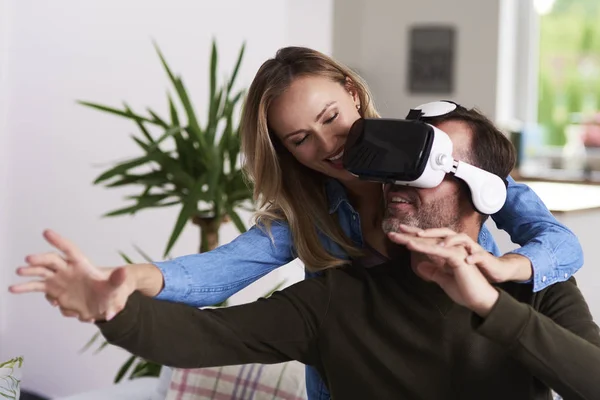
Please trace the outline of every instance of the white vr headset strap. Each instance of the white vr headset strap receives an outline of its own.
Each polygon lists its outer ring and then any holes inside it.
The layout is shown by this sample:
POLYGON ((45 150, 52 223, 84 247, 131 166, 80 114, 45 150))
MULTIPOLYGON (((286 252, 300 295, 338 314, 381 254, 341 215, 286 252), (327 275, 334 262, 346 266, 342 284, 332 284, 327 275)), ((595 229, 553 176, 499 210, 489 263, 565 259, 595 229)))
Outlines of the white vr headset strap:
POLYGON ((496 213, 501 209, 505 202, 507 194, 506 186, 503 180, 496 175, 461 161, 455 161, 456 167, 454 175, 462 180, 469 186, 473 203, 477 210, 483 214, 490 215, 496 213))
POLYGON ((440 184, 447 173, 452 174, 466 183, 469 187, 473 204, 480 213, 490 215, 499 211, 504 204, 507 196, 505 182, 496 175, 462 161, 455 160, 452 156, 453 145, 448 135, 432 125, 435 133, 434 140, 427 164, 420 177, 413 181, 396 181, 395 184, 423 188, 434 188, 440 184))
MULTIPOLYGON (((507 196, 505 183, 501 178, 496 175, 462 161, 455 160, 451 155, 453 150, 453 146, 447 134, 436 127, 433 127, 436 134, 430 161, 433 170, 442 171, 446 173, 454 174, 458 178, 462 180, 469 186, 474 206, 480 213, 488 215, 494 214, 500 210, 504 204, 507 196)), ((439 175, 437 184, 422 187, 434 187, 441 182, 442 177, 439 175)), ((431 184, 435 182, 427 182, 431 184)))

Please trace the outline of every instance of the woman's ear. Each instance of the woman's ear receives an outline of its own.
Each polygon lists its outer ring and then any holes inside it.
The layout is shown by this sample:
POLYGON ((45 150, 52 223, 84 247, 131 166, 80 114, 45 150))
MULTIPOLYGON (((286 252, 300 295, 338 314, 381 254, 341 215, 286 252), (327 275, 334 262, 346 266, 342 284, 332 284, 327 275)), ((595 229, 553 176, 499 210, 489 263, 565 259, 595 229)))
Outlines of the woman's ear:
POLYGON ((361 104, 360 103, 360 99, 358 95, 358 92, 354 83, 349 77, 346 77, 345 87, 348 92, 352 97, 354 102, 357 109, 360 109, 361 104))

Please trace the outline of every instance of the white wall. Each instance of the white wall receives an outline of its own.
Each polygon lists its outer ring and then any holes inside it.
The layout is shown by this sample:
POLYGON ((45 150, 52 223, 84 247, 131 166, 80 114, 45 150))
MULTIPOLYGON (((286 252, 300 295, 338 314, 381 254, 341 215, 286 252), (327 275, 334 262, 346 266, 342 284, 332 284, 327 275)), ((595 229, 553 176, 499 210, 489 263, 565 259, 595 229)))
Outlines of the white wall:
POLYGON ((306 46, 331 55, 332 51, 333 21, 334 5, 332 0, 289 0, 285 2, 286 6, 286 45, 293 46, 306 46))
MULTIPOLYGON (((148 106, 165 115, 168 83, 152 47, 151 38, 156 39, 174 70, 182 74, 197 109, 205 109, 208 80, 208 58, 211 36, 218 38, 222 73, 230 70, 242 41, 248 42, 239 82, 246 87, 260 64, 286 44, 302 44, 328 52, 331 48, 331 1, 231 0, 218 2, 139 0, 122 1, 112 0, 62 0, 50 2, 27 0, 1 0, 2 10, 14 9, 10 24, 2 24, 2 57, 9 64, 9 82, 2 81, 1 96, 7 97, 9 113, 1 122, 8 130, 0 138, 0 171, 8 171, 7 182, 0 192, 2 230, 0 254, 3 268, 2 287, 17 280, 12 273, 27 253, 49 250, 41 237, 42 229, 50 227, 71 238, 99 265, 119 265, 118 249, 132 252, 131 244, 135 243, 159 259, 175 219, 177 210, 148 211, 131 218, 99 219, 102 213, 123 205, 123 192, 92 186, 91 182, 103 168, 96 166, 139 154, 128 135, 136 128, 122 120, 76 105, 74 100, 82 99, 118 106, 124 99, 139 112, 148 106), (304 37, 302 32, 309 26, 310 34, 304 37), (318 2, 320 12, 314 11, 318 2)), ((110 347, 98 355, 77 353, 96 330, 93 326, 62 318, 57 310, 50 308, 41 295, 7 296, 3 293, 0 299, 4 308, 0 317, 0 359, 22 353, 26 359, 23 386, 51 396, 59 396, 108 385, 127 354, 110 347)), ((193 227, 188 227, 172 255, 188 254, 196 251, 199 235, 193 227)), ((236 235, 234 227, 225 227, 222 236, 223 244, 236 235)), ((274 278, 265 287, 289 274, 298 276, 298 265, 274 278)))
POLYGON ((377 107, 384 116, 403 117, 411 106, 442 98, 456 100, 466 105, 476 105, 488 115, 494 117, 496 110, 496 97, 499 19, 499 0, 457 0, 453 1, 425 0, 413 2, 386 0, 335 0, 333 55, 341 61, 358 70, 367 81, 374 93, 377 107), (414 25, 431 23, 451 24, 457 28, 455 91, 453 95, 413 95, 407 92, 407 80, 409 28, 414 25))
MULTIPOLYGON (((11 12, 10 3, 6 0, 0 0, 0 188, 6 188, 9 169, 8 157, 9 152, 8 147, 8 135, 6 127, 7 103, 9 98, 8 71, 7 52, 8 42, 9 24, 11 12)), ((2 251, 0 253, 0 354, 8 352, 4 339, 6 322, 6 303, 8 294, 5 289, 8 278, 8 270, 3 266, 7 265, 6 252, 2 251)), ((5 196, 0 195, 0 221, 6 221, 8 214, 8 207, 5 196)), ((0 247, 7 239, 8 227, 4 222, 0 226, 0 247)))

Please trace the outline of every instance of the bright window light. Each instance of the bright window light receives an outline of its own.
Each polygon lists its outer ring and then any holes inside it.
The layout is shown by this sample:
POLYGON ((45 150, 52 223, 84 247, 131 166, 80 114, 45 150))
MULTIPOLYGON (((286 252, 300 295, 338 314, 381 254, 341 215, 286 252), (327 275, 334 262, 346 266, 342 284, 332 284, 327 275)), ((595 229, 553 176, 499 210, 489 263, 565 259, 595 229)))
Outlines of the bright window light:
POLYGON ((555 1, 556 0, 533 0, 534 7, 538 14, 543 15, 548 14, 552 9, 554 5, 555 1))

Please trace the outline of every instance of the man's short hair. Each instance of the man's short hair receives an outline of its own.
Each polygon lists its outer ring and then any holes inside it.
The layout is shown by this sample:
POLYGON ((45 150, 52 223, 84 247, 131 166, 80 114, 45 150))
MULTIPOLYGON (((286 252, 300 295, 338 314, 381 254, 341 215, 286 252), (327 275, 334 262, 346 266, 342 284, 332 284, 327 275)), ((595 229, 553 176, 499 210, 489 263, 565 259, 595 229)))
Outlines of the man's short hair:
POLYGON ((506 136, 496 127, 492 121, 475 108, 469 109, 458 105, 455 110, 443 116, 426 118, 422 118, 423 121, 435 126, 448 121, 460 121, 468 125, 472 133, 470 154, 465 155, 465 161, 482 169, 497 175, 503 179, 507 178, 515 165, 516 159, 516 152, 514 146, 506 136))
MULTIPOLYGON (((423 121, 435 126, 448 121, 459 121, 465 123, 471 129, 471 140, 470 150, 468 154, 460 155, 460 159, 484 170, 497 175, 503 179, 507 178, 515 165, 516 159, 516 151, 513 145, 507 137, 496 127, 492 121, 475 108, 469 109, 458 105, 455 110, 442 116, 436 117, 422 118, 423 121)), ((464 193, 469 193, 469 187, 461 181, 461 186, 464 193)), ((482 227, 488 216, 481 214, 480 223, 482 227)), ((471 200, 471 196, 467 197, 471 200)))

